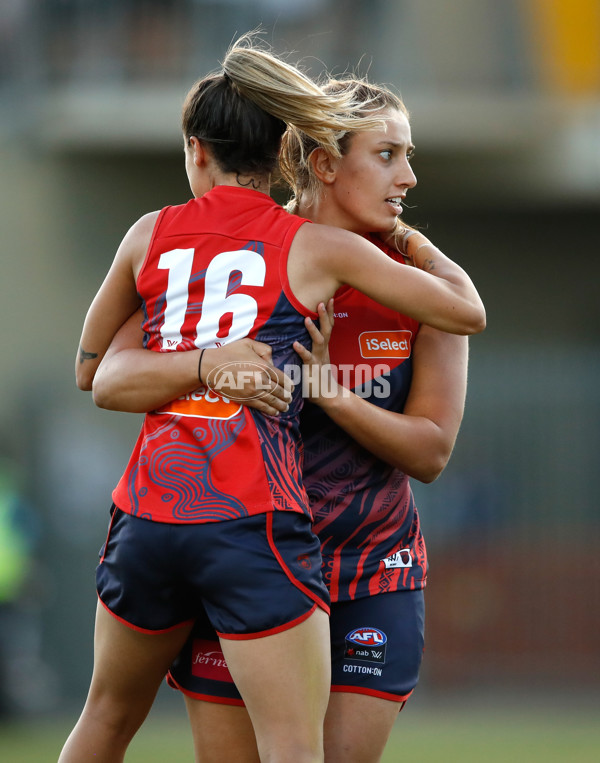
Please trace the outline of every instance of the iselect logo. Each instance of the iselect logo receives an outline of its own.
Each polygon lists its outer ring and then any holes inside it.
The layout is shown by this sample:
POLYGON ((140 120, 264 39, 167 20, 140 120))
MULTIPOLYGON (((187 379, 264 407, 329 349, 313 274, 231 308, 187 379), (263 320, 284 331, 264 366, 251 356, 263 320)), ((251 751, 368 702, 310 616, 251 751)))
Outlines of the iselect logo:
POLYGON ((395 358, 406 359, 410 357, 412 332, 408 330, 399 330, 395 331, 374 331, 361 333, 359 337, 359 343, 361 354, 363 358, 395 358))

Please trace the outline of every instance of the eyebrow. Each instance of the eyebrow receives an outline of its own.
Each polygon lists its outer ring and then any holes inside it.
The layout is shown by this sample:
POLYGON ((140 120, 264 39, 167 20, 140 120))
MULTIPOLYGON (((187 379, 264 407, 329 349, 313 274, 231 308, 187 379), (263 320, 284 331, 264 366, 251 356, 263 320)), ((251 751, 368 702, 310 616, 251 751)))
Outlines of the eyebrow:
POLYGON ((408 145, 403 142, 394 141, 390 140, 382 139, 384 140, 379 141, 378 145, 385 145, 390 146, 394 148, 400 147, 401 148, 406 145, 407 152, 415 151, 415 145, 411 143, 408 145))

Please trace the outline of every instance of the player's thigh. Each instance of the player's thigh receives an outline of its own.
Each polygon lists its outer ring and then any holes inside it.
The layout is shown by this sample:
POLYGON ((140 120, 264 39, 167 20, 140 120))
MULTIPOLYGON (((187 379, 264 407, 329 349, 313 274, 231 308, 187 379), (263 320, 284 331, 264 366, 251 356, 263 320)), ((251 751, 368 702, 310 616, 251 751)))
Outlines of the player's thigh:
POLYGON ((324 735, 325 763, 379 763, 402 704, 397 702, 363 694, 340 692, 333 692, 330 697, 326 718, 324 735))
POLYGON ((175 656, 182 647, 189 633, 191 626, 185 626, 163 633, 152 634, 140 632, 125 625, 113 616, 98 601, 94 642, 94 667, 90 692, 90 699, 110 698, 117 706, 128 707, 132 713, 138 701, 142 713, 144 707, 151 705, 157 690, 175 656))
POLYGON ((300 739, 305 735, 311 745, 315 738, 307 738, 316 732, 320 736, 329 695, 330 673, 329 621, 327 614, 317 607, 311 614, 298 625, 266 637, 238 640, 222 638, 221 645, 230 671, 248 709, 259 742, 263 735, 271 736, 274 730, 279 736, 300 739))
POLYGON ((226 761, 235 761, 235 763, 260 763, 253 726, 245 707, 196 700, 186 696, 185 700, 193 735, 196 763, 222 763, 226 761))

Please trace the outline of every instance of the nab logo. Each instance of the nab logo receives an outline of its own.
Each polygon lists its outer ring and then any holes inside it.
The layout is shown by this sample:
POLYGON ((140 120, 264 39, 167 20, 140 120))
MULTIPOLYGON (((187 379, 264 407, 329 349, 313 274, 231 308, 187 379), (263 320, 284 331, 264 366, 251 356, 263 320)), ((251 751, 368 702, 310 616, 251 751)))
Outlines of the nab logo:
POLYGON ((359 344, 362 358, 388 358, 409 359, 411 351, 411 342, 412 332, 408 330, 397 330, 395 331, 378 331, 364 332, 359 335, 359 344))
POLYGON ((361 646, 380 647, 384 645, 387 641, 387 636, 381 630, 374 628, 362 627, 350 632, 346 637, 347 640, 361 646))

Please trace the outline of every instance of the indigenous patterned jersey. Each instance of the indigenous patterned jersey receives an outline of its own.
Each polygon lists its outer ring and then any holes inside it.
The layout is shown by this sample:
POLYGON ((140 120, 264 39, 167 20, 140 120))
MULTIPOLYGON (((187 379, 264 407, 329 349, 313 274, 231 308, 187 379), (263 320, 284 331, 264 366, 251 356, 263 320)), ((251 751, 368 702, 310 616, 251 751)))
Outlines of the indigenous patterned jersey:
MULTIPOLYGON (((287 280, 287 255, 295 233, 306 220, 289 214, 262 192, 220 185, 202 197, 179 206, 167 207, 160 212, 137 284, 144 308, 145 346, 153 351, 164 352, 216 347, 247 336, 272 344, 274 364, 281 366, 298 361, 291 344, 296 340, 308 343, 303 317, 311 314, 292 297, 287 280)), ((306 495, 301 484, 298 415, 302 401, 299 387, 287 413, 269 419, 202 386, 197 390, 147 415, 126 470, 113 493, 113 501, 123 511, 158 522, 214 522, 277 510, 308 512, 306 495)))
MULTIPOLYGON (((408 477, 364 449, 313 404, 306 404, 301 416, 301 425, 304 442, 304 480, 315 522, 314 528, 322 543, 324 579, 330 589, 332 602, 354 599, 394 590, 423 588, 425 584, 427 563, 425 547, 408 477)), ((375 405, 401 413, 407 397, 411 380, 411 348, 419 328, 416 321, 380 305, 351 287, 342 287, 335 296, 335 323, 330 349, 331 363, 338 368, 338 381, 375 405)), ((400 262, 401 256, 374 240, 389 255, 400 262)))

